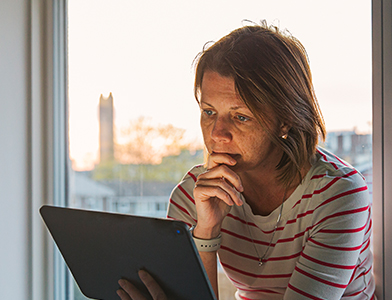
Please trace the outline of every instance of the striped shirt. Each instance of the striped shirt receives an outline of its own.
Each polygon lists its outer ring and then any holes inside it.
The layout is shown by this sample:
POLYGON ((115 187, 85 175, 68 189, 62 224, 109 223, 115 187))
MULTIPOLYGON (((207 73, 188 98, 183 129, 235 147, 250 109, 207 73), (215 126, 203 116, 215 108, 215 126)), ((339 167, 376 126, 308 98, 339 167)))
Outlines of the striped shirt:
MULTIPOLYGON (((291 299, 374 299, 375 282, 372 273, 372 254, 370 249, 372 225, 369 195, 365 181, 362 175, 350 165, 323 149, 318 148, 315 161, 302 182, 284 203, 281 219, 274 235, 274 228, 280 212, 280 206, 268 216, 253 215, 249 205, 244 202, 243 208, 234 205, 222 224, 222 244, 218 254, 220 262, 227 276, 237 288, 236 299, 291 299), (257 251, 261 257, 268 248, 263 265, 259 267, 257 251)), ((197 223, 197 218, 193 193, 194 184, 198 175, 206 170, 202 166, 195 166, 188 173, 172 192, 167 218, 182 220, 190 226, 197 223)))

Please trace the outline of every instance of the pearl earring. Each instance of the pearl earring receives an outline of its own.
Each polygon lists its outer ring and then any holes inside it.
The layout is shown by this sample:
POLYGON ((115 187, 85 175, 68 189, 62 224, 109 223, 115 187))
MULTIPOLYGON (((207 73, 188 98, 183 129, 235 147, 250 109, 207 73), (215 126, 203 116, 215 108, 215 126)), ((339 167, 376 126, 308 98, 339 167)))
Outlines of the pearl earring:
POLYGON ((288 133, 286 133, 280 137, 283 139, 287 139, 288 135, 288 133))

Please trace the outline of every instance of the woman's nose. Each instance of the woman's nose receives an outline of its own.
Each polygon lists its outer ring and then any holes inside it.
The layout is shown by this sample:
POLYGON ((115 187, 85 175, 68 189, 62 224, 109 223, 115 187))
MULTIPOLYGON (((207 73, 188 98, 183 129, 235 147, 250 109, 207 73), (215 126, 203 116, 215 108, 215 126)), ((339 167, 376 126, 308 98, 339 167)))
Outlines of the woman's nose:
POLYGON ((230 128, 230 122, 224 118, 220 117, 218 117, 215 121, 211 134, 211 138, 216 142, 230 142, 232 139, 232 134, 230 128))

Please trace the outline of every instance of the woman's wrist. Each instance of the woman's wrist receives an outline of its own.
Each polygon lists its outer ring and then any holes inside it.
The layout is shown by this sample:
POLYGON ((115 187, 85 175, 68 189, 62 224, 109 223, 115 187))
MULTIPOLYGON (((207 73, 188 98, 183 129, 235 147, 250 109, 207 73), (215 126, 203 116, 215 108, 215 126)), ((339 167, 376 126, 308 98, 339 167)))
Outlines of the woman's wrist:
POLYGON ((196 225, 198 226, 194 226, 193 231, 193 237, 200 239, 208 240, 216 238, 220 235, 221 228, 220 226, 216 226, 212 228, 204 227, 199 224, 196 225))

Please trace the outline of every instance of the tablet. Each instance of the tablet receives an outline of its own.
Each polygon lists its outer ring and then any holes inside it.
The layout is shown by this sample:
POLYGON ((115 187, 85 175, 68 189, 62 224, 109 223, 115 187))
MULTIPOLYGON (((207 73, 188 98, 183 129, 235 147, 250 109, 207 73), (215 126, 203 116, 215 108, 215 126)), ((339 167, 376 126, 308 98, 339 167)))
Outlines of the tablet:
POLYGON ((138 270, 143 269, 149 272, 161 286, 169 299, 182 300, 208 300, 216 299, 199 255, 186 224, 180 221, 94 211, 48 206, 40 207, 40 214, 82 293, 88 298, 109 300, 120 299, 116 293, 119 288, 118 280, 122 278, 128 279, 145 295, 146 299, 152 299, 147 290, 137 275, 138 270))

